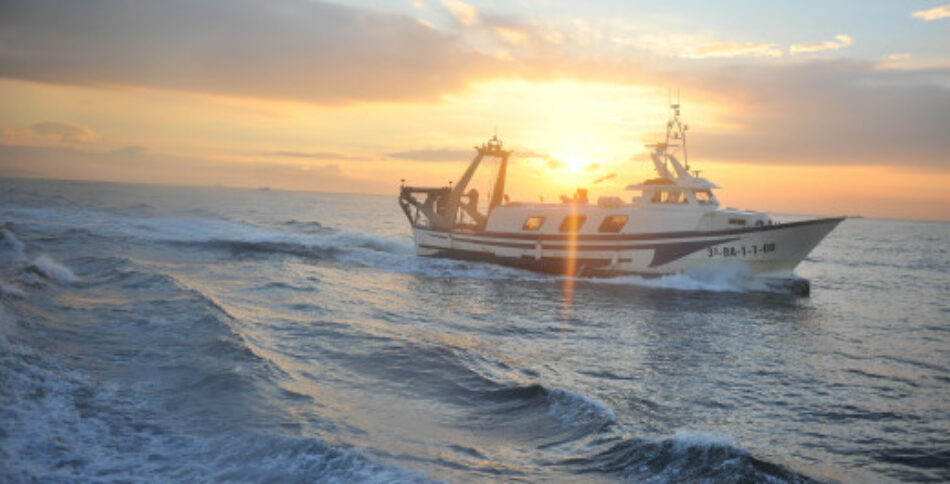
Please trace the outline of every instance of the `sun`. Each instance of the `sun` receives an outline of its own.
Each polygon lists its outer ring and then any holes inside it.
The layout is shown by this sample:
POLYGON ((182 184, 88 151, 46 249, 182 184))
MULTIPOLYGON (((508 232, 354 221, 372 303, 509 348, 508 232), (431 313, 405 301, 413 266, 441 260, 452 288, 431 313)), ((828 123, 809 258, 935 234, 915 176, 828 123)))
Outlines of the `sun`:
POLYGON ((570 172, 577 173, 581 172, 592 163, 591 158, 572 153, 561 155, 555 155, 557 159, 558 159, 564 163, 564 167, 570 172))

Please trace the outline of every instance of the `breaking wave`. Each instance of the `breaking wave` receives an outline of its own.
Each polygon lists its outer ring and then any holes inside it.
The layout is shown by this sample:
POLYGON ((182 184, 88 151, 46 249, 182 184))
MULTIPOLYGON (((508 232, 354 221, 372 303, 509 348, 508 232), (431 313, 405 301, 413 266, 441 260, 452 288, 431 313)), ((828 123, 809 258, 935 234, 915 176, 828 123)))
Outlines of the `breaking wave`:
POLYGON ((25 257, 24 253, 25 245, 14 236, 14 234, 0 224, 0 234, 2 234, 2 239, 0 239, 0 260, 6 259, 11 260, 20 260, 25 257))
MULTIPOLYGON (((416 395, 421 391, 447 405, 456 405, 471 411, 455 424, 472 432, 518 436, 520 441, 543 448, 559 458, 543 465, 551 465, 576 475, 605 474, 645 482, 808 482, 809 478, 779 465, 754 457, 729 435, 690 430, 679 431, 670 436, 656 437, 631 436, 628 428, 607 404, 592 396, 538 382, 531 374, 462 350, 404 343, 364 355, 334 355, 340 359, 346 359, 387 386, 416 395)), ((477 448, 469 448, 467 454, 482 455, 477 448)))
MULTIPOLYGON (((44 314, 21 319, 15 310, 26 302, 11 305, 0 297, 0 481, 11 482, 168 480, 173 481, 235 480, 263 481, 386 482, 428 482, 425 472, 406 470, 370 457, 357 448, 330 445, 315 436, 281 431, 281 427, 248 425, 262 413, 276 411, 259 405, 274 377, 272 367, 253 353, 230 327, 230 316, 209 297, 167 276, 117 267, 130 261, 118 258, 85 261, 97 269, 85 284, 124 292, 126 299, 104 299, 91 306, 49 308, 44 314), (68 328, 74 317, 80 322, 81 332, 68 328), (113 368, 106 379, 101 373, 102 365, 113 368), (95 354, 90 364, 97 372, 81 366, 95 354), (103 320, 88 315, 107 313, 111 316, 103 320)), ((55 275, 63 266, 42 262, 38 264, 55 275)), ((287 418, 275 415, 277 423, 287 418)))
POLYGON ((20 288, 7 282, 0 281, 0 294, 9 297, 15 297, 22 298, 26 297, 25 292, 20 288))
POLYGON ((29 267, 38 272, 47 278, 67 283, 77 282, 79 279, 70 269, 57 262, 47 255, 41 255, 35 259, 29 267))
POLYGON ((737 445, 731 436, 699 431, 680 431, 671 436, 649 439, 626 437, 617 439, 603 450, 586 456, 563 459, 559 464, 573 468, 580 474, 610 472, 638 482, 662 483, 673 482, 751 482, 794 483, 815 482, 808 477, 783 467, 752 456, 747 450, 737 445))
MULTIPOLYGON (((18 277, 21 282, 30 285, 36 285, 40 283, 40 278, 69 284, 79 281, 79 277, 70 269, 47 254, 38 255, 30 262, 27 252, 27 246, 16 237, 10 229, 0 225, 0 261, 6 262, 2 267, 4 271, 0 273, 0 277, 18 277)), ((5 296, 22 298, 26 296, 25 292, 15 284, 5 280, 0 280, 0 294, 5 296)))
POLYGON ((95 381, 82 372, 66 370, 29 350, 7 341, 4 327, 6 315, 0 306, 0 330, 3 330, 0 376, 4 384, 0 414, 4 423, 0 453, 0 481, 118 480, 122 481, 146 479, 185 481, 222 480, 260 481, 389 482, 429 482, 424 472, 406 470, 371 459, 358 450, 331 446, 314 437, 281 435, 247 429, 237 429, 208 435, 168 428, 156 422, 157 416, 146 410, 121 387, 95 381))

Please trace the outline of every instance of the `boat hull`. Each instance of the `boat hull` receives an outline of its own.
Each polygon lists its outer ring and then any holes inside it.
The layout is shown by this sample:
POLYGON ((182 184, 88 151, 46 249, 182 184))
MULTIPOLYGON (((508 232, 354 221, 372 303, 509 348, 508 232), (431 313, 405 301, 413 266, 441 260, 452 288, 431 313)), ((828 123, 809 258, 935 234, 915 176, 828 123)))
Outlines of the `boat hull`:
POLYGON ((574 234, 535 234, 481 231, 440 231, 416 227, 412 230, 419 255, 485 261, 557 274, 594 276, 641 275, 667 275, 720 266, 740 266, 748 276, 792 277, 794 269, 829 232, 841 222, 844 218, 826 218, 791 223, 749 228, 703 232, 695 231, 661 233, 580 235, 574 234))

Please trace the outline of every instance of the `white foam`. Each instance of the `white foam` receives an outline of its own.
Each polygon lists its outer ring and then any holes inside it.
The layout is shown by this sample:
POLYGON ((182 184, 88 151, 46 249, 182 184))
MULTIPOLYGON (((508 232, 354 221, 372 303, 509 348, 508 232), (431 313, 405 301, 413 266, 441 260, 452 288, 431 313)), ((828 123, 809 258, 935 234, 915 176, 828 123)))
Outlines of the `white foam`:
POLYGON ((309 236, 302 240, 322 248, 329 248, 348 249, 361 248, 381 252, 403 255, 415 255, 415 249, 410 240, 402 238, 396 238, 349 231, 340 231, 322 236, 309 236))
POLYGON ((306 233, 262 227, 248 223, 218 219, 191 217, 169 217, 135 218, 110 215, 97 217, 97 223, 84 223, 84 227, 105 235, 122 236, 161 242, 184 243, 220 242, 292 244, 305 248, 350 250, 365 249, 373 251, 407 255, 414 253, 414 246, 408 238, 397 238, 352 231, 334 231, 328 228, 326 233, 306 233))
POLYGON ((683 429, 677 431, 668 439, 677 451, 684 451, 690 448, 729 447, 736 449, 741 449, 731 435, 706 431, 687 429, 683 429))
POLYGON ((8 230, 4 228, 0 233, 2 233, 2 239, 6 247, 9 247, 9 254, 13 260, 22 260, 24 257, 25 244, 20 241, 8 230))
POLYGON ((549 389, 550 399, 547 415, 556 418, 563 426, 569 426, 586 423, 592 420, 598 420, 616 423, 617 418, 613 411, 605 404, 593 398, 574 392, 555 388, 549 389))
POLYGON ((61 282, 72 283, 80 280, 72 271, 63 265, 55 261, 47 255, 41 255, 35 259, 31 266, 37 269, 43 275, 48 278, 57 280, 61 282))
POLYGON ((18 287, 2 281, 0 281, 0 294, 6 296, 22 298, 27 297, 24 291, 18 287))
POLYGON ((637 276, 621 276, 605 279, 584 279, 584 280, 600 284, 619 285, 629 285, 653 288, 681 290, 696 290, 718 292, 743 292, 743 287, 730 281, 703 281, 686 274, 673 274, 652 278, 637 276))
POLYGON ((682 273, 659 276, 654 278, 637 276, 621 276, 612 278, 600 279, 583 278, 586 281, 603 284, 624 285, 632 285, 645 287, 680 290, 722 292, 742 292, 761 289, 760 285, 754 277, 750 276, 746 267, 741 264, 719 264, 698 268, 682 273))

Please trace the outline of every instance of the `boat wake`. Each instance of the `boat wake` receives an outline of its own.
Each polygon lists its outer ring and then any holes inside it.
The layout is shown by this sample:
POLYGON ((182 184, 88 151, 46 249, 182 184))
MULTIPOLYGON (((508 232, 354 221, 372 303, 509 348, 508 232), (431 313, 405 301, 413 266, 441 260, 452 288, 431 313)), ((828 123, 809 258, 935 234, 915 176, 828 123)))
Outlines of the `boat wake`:
POLYGON ((138 480, 144 478, 175 481, 214 480, 368 482, 430 482, 424 472, 406 470, 365 455, 360 449, 332 445, 298 430, 291 417, 268 403, 279 390, 280 370, 255 354, 233 327, 232 317, 210 297, 187 287, 173 277, 148 271, 123 257, 82 257, 73 261, 85 277, 79 278, 67 267, 44 255, 28 260, 29 248, 6 230, 4 257, 15 246, 17 263, 4 266, 2 277, 40 278, 25 289, 3 282, 0 304, 0 482, 138 480), (70 302, 35 311, 32 306, 63 296, 70 302))
MULTIPOLYGON (((412 274, 433 278, 500 280, 545 283, 561 281, 569 277, 544 274, 487 263, 449 259, 417 257, 412 241, 407 237, 389 236, 337 229, 317 222, 292 220, 273 226, 261 226, 242 221, 196 217, 133 217, 92 210, 83 210, 81 214, 45 210, 31 213, 34 217, 34 223, 61 237, 103 237, 113 240, 128 238, 159 244, 168 244, 187 249, 218 251, 235 258, 291 257, 318 264, 325 261, 401 274, 412 274), (81 229, 74 228, 77 215, 87 218, 81 229)), ((728 292, 765 292, 784 293, 795 292, 782 285, 771 284, 768 279, 750 276, 741 263, 731 264, 726 263, 713 267, 704 267, 684 273, 652 277, 630 275, 607 278, 576 277, 581 284, 622 286, 689 291, 728 292)), ((65 283, 77 282, 78 278, 67 268, 45 255, 38 255, 29 266, 35 274, 65 283)), ((25 247, 8 228, 3 228, 1 243, 5 249, 0 256, 25 261, 25 247)))
MULTIPOLYGON (((359 370, 361 378, 370 377, 381 386, 410 398, 418 398, 420 389, 425 389, 425 397, 441 401, 439 408, 457 408, 463 414, 453 425, 477 442, 484 437, 514 439, 520 447, 544 449, 544 458, 529 452, 517 458, 526 465, 532 463, 539 468, 555 468, 574 475, 603 474, 645 482, 709 481, 714 482, 809 482, 809 478, 779 465, 754 457, 730 436, 700 431, 684 430, 669 436, 651 437, 635 436, 636 430, 620 421, 610 406, 594 397, 540 382, 534 372, 521 370, 461 349, 404 342, 398 345, 393 342, 381 350, 335 355, 335 359, 347 361, 346 367, 359 370)), ((441 455, 446 465, 482 468, 497 449, 472 444, 462 449, 454 449, 441 455)), ((497 475, 515 477, 510 469, 488 467, 485 471, 497 475)), ((506 453, 519 452, 509 448, 506 453)))
POLYGON ((49 279, 53 279, 61 282, 70 283, 77 282, 79 279, 70 269, 55 261, 49 255, 39 255, 28 267, 33 270, 49 279))
POLYGON ((621 276, 606 278, 581 278, 585 283, 621 286, 633 286, 657 289, 665 289, 687 291, 726 292, 734 293, 753 292, 761 292, 781 294, 799 294, 803 291, 799 286, 803 284, 807 287, 807 281, 791 275, 783 277, 770 277, 751 274, 742 263, 736 262, 698 268, 686 272, 655 277, 635 276, 621 276))
POLYGON ((751 482, 796 483, 815 482, 811 478, 753 456, 745 449, 737 445, 731 436, 699 431, 681 430, 671 436, 649 439, 619 438, 611 444, 605 444, 606 449, 586 456, 564 459, 559 464, 574 467, 579 474, 610 472, 637 482, 663 483, 672 482, 751 482))
MULTIPOLYGON (((0 275, 35 282, 21 286, 4 283, 0 307, 0 381, 5 383, 0 399, 0 480, 134 480, 144 476, 172 480, 304 480, 380 482, 425 482, 429 475, 371 457, 354 447, 329 444, 308 430, 319 417, 302 424, 288 406, 273 406, 291 375, 237 329, 241 326, 225 304, 171 276, 123 255, 73 257, 64 264, 47 255, 37 255, 6 228, 0 255, 14 261, 0 275), (27 320, 21 316, 27 306, 44 299, 71 301, 51 306, 27 320)), ((542 381, 535 371, 511 366, 465 349, 376 336, 359 338, 361 350, 323 350, 333 363, 351 372, 375 393, 389 389, 411 401, 422 398, 438 400, 462 417, 448 424, 459 432, 512 440, 528 450, 520 458, 543 474, 545 467, 580 476, 606 473, 628 479, 661 482, 676 480, 768 480, 777 482, 806 480, 791 471, 755 458, 726 437, 682 432, 669 437, 636 437, 607 404, 595 397, 542 381)), ((555 281, 560 278, 486 264, 416 257, 410 244, 398 239, 323 228, 305 238, 293 232, 254 229, 238 223, 239 231, 180 240, 153 231, 150 242, 250 256, 303 257, 308 250, 347 264, 432 277, 555 281)), ((488 475, 517 476, 490 465, 497 449, 470 443, 443 454, 444 468, 487 469, 488 475)), ((308 408, 321 405, 314 397, 301 394, 297 397, 308 408)), ((694 289, 690 282, 665 281, 674 287, 694 289)), ((337 347, 346 335, 341 333, 331 344, 337 347)))
POLYGON ((357 449, 330 446, 315 437, 286 435, 246 428, 233 428, 218 432, 191 431, 170 427, 154 409, 143 406, 144 396, 114 383, 101 383, 81 371, 67 369, 19 341, 14 317, 0 303, 0 381, 4 381, 4 390, 0 396, 0 421, 4 422, 0 450, 0 480, 8 482, 94 480, 140 480, 144 475, 152 479, 182 481, 221 480, 262 481, 268 480, 291 481, 320 480, 330 482, 429 482, 424 472, 406 470, 369 458, 357 449))

